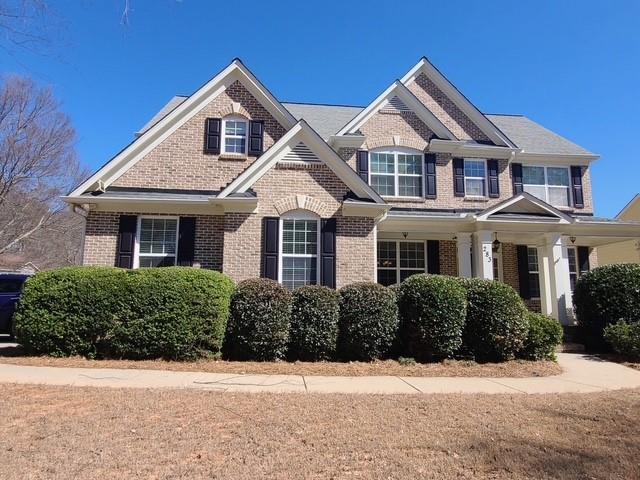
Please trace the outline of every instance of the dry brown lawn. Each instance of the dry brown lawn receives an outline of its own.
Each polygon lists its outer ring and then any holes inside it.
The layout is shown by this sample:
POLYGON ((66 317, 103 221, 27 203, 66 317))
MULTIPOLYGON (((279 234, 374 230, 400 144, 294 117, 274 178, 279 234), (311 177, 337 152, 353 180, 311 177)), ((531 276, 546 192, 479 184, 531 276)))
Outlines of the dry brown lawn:
POLYGON ((536 377, 561 374, 562 370, 557 363, 549 361, 535 362, 519 360, 494 364, 480 364, 470 361, 460 361, 452 360, 438 363, 405 365, 393 360, 370 362, 350 362, 346 363, 334 362, 233 362, 218 360, 201 360, 193 362, 175 362, 160 360, 134 361, 130 360, 90 360, 80 357, 62 358, 42 357, 3 356, 0 349, 0 363, 37 366, 101 368, 147 369, 181 371, 193 371, 215 373, 250 374, 320 375, 325 376, 377 376, 384 375, 424 377, 445 376, 456 377, 536 377))
POLYGON ((392 395, 232 394, 178 390, 140 390, 0 385, 0 453, 3 464, 0 479, 189 479, 212 478, 255 479, 347 478, 438 479, 640 479, 640 390, 589 394, 541 395, 392 395))

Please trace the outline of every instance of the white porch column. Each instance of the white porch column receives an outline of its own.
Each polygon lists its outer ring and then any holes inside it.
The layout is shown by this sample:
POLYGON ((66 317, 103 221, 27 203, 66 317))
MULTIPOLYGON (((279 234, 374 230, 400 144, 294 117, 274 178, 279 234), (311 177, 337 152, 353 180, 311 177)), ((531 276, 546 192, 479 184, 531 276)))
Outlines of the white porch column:
POLYGON ((568 324, 572 317, 571 312, 572 308, 567 249, 566 242, 559 233, 545 234, 545 244, 538 248, 542 312, 557 319, 563 324, 568 324))
POLYGON ((472 276, 471 251, 472 242, 471 233, 457 233, 457 248, 458 270, 458 277, 471 278, 472 276))
POLYGON ((474 255, 475 277, 493 280, 493 270, 492 231, 479 231, 474 234, 474 255))

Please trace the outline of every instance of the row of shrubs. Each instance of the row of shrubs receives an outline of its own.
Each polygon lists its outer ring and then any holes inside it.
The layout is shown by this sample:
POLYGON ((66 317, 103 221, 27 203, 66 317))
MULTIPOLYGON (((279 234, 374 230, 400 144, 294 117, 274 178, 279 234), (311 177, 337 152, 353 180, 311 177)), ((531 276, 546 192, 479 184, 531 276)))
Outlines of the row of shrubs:
POLYGON ((410 277, 399 286, 388 288, 372 283, 356 283, 337 291, 318 286, 303 287, 290 292, 275 282, 262 279, 242 281, 237 287, 224 275, 213 271, 176 267, 156 269, 125 270, 105 267, 74 267, 38 274, 27 282, 16 316, 16 332, 19 340, 29 352, 62 356, 79 355, 94 358, 146 358, 191 359, 215 353, 234 360, 369 360, 402 356, 428 361, 459 356, 485 361, 501 361, 517 357, 535 360, 553 358, 555 348, 562 338, 562 329, 556 320, 527 311, 516 291, 504 283, 423 274, 410 277))

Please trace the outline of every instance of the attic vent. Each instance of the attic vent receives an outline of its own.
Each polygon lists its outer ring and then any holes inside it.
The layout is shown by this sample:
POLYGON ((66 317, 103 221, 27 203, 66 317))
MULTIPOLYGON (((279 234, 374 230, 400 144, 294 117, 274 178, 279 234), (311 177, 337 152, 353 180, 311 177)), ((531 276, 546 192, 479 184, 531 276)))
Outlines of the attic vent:
POLYGON ((410 110, 404 103, 401 99, 396 96, 394 96, 385 104, 382 110, 386 111, 397 112, 406 112, 410 110))
POLYGON ((283 157, 281 161, 288 162, 317 162, 320 160, 318 158, 304 143, 300 142, 288 153, 283 157))

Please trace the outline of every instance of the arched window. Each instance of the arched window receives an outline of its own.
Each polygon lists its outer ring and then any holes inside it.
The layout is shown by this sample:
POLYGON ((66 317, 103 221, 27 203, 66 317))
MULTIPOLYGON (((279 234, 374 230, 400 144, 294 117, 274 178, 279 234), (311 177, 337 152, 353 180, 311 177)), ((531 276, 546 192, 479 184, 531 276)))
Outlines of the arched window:
POLYGON ((390 197, 423 197, 424 193, 424 157, 422 152, 413 149, 394 147, 386 147, 373 150, 370 154, 369 183, 380 195, 390 197))
POLYGON ((294 210, 282 216, 280 223, 280 266, 279 270, 280 276, 279 281, 287 288, 291 290, 304 285, 314 285, 318 283, 319 273, 319 257, 318 253, 320 242, 320 232, 319 217, 311 212, 303 210, 294 210))

